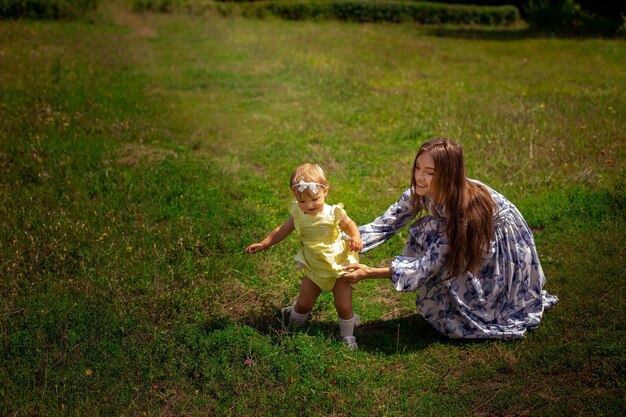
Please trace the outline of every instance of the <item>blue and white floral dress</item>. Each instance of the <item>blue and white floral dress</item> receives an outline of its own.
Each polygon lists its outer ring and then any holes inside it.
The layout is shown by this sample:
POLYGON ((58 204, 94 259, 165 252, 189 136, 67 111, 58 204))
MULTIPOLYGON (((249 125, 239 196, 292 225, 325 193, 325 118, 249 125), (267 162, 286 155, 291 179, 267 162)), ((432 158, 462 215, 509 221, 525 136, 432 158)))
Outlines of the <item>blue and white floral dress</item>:
MULTIPOLYGON (((392 283, 398 291, 415 291, 417 310, 439 332, 451 338, 485 338, 512 339, 523 338, 526 330, 538 327, 544 311, 558 302, 558 298, 543 290, 546 279, 539 261, 532 232, 516 207, 499 193, 485 186, 497 203, 498 212, 494 217, 495 235, 483 260, 483 266, 476 276, 468 272, 447 280, 446 261, 448 245, 445 229, 445 220, 429 214, 419 218, 408 228, 409 235, 401 256, 394 257, 391 263, 392 283)), ((364 246, 363 252, 367 252, 386 241, 415 218, 410 202, 411 191, 407 190, 384 214, 369 224, 359 227, 364 246)))

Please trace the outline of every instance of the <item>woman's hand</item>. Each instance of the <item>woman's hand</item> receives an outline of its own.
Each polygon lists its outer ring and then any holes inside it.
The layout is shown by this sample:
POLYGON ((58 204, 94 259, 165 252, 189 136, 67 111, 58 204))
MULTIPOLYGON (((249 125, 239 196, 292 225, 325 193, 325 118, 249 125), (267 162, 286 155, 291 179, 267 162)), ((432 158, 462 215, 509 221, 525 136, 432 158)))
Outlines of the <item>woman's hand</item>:
POLYGON ((341 276, 341 278, 348 282, 352 283, 356 283, 364 279, 366 279, 370 276, 371 268, 366 265, 358 263, 354 263, 356 264, 351 264, 344 267, 343 266, 343 270, 348 272, 341 276))

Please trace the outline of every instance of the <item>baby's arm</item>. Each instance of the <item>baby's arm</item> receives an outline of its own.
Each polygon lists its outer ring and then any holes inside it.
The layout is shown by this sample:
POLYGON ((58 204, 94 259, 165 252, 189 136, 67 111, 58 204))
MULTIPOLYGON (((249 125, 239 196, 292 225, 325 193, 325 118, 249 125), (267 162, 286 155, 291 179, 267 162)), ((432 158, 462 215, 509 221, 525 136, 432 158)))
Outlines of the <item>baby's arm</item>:
POLYGON ((295 230, 294 222, 293 217, 290 216, 288 220, 281 225, 276 228, 271 232, 260 242, 249 245, 246 249, 246 253, 249 254, 259 252, 264 250, 278 243, 295 230))
POLYGON ((346 213, 340 223, 340 226, 345 233, 351 237, 351 241, 349 243, 350 249, 353 251, 358 252, 363 249, 363 245, 360 233, 356 224, 346 213))

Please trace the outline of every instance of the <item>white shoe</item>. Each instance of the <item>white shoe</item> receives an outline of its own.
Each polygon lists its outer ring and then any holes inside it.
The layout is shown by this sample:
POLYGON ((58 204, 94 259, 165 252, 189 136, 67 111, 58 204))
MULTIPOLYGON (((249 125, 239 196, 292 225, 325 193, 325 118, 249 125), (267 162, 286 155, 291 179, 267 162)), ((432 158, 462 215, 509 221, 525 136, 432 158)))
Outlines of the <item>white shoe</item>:
POLYGON ((346 336, 341 339, 343 343, 347 344, 348 349, 352 351, 357 351, 358 349, 358 345, 354 336, 346 336))

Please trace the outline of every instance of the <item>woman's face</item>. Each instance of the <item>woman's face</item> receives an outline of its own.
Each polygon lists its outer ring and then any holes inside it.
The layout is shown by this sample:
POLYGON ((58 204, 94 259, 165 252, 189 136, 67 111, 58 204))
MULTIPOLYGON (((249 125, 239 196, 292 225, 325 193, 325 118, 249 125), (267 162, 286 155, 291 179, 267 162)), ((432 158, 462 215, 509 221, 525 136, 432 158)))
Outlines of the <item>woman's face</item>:
POLYGON ((417 157, 414 174, 415 186, 415 193, 420 196, 427 196, 432 197, 433 193, 432 184, 435 172, 435 165, 431 153, 427 151, 417 157))

